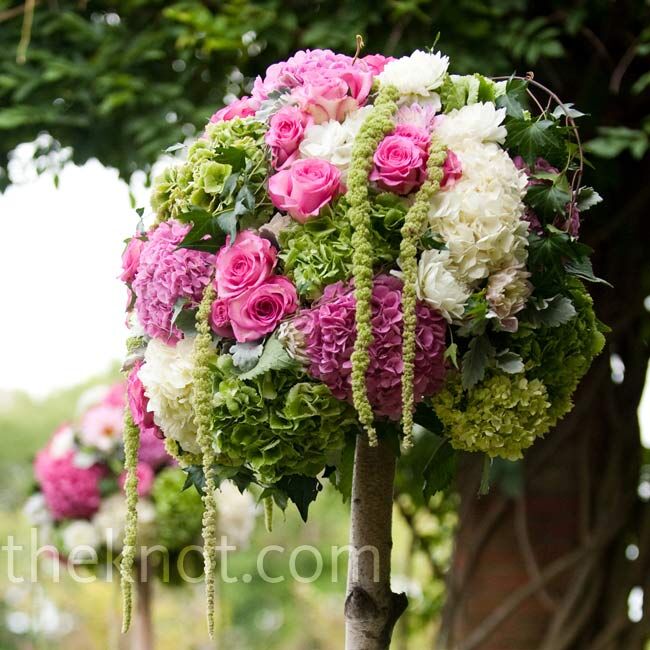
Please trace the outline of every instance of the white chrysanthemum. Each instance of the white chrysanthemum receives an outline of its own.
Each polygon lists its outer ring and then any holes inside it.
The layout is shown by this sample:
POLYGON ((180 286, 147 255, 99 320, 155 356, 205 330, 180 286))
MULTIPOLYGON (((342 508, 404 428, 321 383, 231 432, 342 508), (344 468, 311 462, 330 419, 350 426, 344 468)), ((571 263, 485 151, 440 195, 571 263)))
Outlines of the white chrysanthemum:
POLYGON ((424 97, 430 96, 434 90, 440 87, 443 82, 449 63, 449 58, 438 53, 428 53, 417 49, 412 54, 388 63, 378 78, 381 84, 394 85, 402 95, 416 95, 424 97))
MULTIPOLYGON (((118 553, 122 549, 124 540, 126 516, 126 501, 123 493, 115 493, 102 501, 100 508, 93 518, 92 523, 95 533, 98 537, 101 544, 109 546, 118 553)), ((138 531, 137 529, 138 544, 145 544, 155 543, 155 507, 152 502, 146 499, 140 498, 137 504, 138 531)))
POLYGON ((341 171, 344 178, 351 161, 352 150, 355 139, 364 121, 373 108, 370 106, 366 106, 348 115, 342 123, 335 120, 330 120, 321 124, 312 124, 308 126, 299 148, 301 157, 306 158, 317 158, 327 160, 341 171))
POLYGON ((458 281, 454 275, 447 267, 450 255, 448 251, 434 250, 424 251, 421 256, 418 267, 417 295, 419 299, 423 300, 441 313, 448 322, 462 317, 470 292, 463 284, 458 281))
POLYGON ((69 554, 74 553, 73 559, 80 559, 93 556, 85 547, 96 549, 101 545, 101 539, 92 523, 86 520, 74 520, 62 527, 60 532, 64 553, 69 554))
POLYGON ((479 102, 453 110, 442 117, 436 127, 436 135, 449 147, 453 150, 467 148, 475 144, 493 142, 503 144, 507 135, 507 129, 502 125, 506 112, 505 108, 497 109, 492 102, 479 102))
POLYGON ((527 184, 527 178, 524 172, 517 169, 507 153, 494 143, 456 150, 462 166, 462 177, 452 186, 436 194, 431 203, 429 218, 431 229, 442 236, 450 253, 449 267, 453 269, 458 279, 469 284, 486 277, 494 271, 526 260, 527 224, 520 219, 524 211, 523 198, 527 184))
POLYGON ((173 346, 168 345, 155 338, 150 341, 145 352, 145 361, 139 372, 140 379, 145 388, 145 394, 149 400, 148 409, 154 413, 154 420, 166 437, 176 440, 184 450, 193 453, 200 453, 200 447, 197 441, 191 399, 193 360, 192 356, 194 337, 186 337, 173 346))
POLYGON ((228 543, 237 546, 239 550, 247 546, 251 535, 254 529, 257 512, 257 507, 254 500, 249 492, 241 493, 235 485, 230 482, 223 482, 215 494, 217 503, 219 535, 227 536, 228 543))

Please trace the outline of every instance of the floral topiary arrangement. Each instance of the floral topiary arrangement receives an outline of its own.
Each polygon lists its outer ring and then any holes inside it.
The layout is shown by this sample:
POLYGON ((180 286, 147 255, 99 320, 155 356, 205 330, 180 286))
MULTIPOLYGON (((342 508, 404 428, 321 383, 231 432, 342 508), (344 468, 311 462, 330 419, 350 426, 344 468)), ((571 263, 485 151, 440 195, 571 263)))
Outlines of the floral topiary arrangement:
MULTIPOLYGON (((571 408, 571 395, 605 341, 584 281, 598 281, 591 269, 589 248, 578 241, 582 213, 601 199, 595 191, 581 184, 584 160, 575 120, 581 114, 528 77, 493 80, 480 75, 450 75, 448 56, 420 50, 398 60, 377 55, 351 57, 327 50, 301 51, 255 80, 250 93, 214 114, 200 139, 187 147, 186 158, 163 173, 153 189, 154 225, 130 239, 123 257, 123 278, 129 289, 130 348, 148 399, 148 412, 165 437, 168 451, 204 486, 205 563, 210 611, 214 577, 214 487, 224 479, 260 486, 268 513, 292 500, 305 518, 325 476, 345 490, 353 470, 352 546, 375 545, 387 570, 376 588, 360 577, 350 582, 346 610, 349 648, 362 633, 383 647, 378 630, 390 630, 404 605, 389 589, 391 486, 399 440, 407 450, 416 434, 440 437, 421 480, 425 490, 440 487, 440 476, 452 476, 456 449, 515 460, 571 408), (370 622, 358 603, 370 597, 381 614, 370 622), (535 96, 539 90, 549 95, 545 108, 535 96), (354 471, 348 460, 356 444, 354 471)), ((131 502, 129 527, 135 526, 135 509, 131 502)))

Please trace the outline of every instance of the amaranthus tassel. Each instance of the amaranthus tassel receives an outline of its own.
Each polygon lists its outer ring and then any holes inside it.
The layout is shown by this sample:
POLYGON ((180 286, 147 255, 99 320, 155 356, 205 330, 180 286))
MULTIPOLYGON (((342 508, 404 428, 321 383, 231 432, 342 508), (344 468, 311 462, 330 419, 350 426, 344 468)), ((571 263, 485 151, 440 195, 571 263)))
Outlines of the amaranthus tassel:
POLYGON ((393 86, 384 86, 380 89, 372 111, 362 125, 354 144, 347 182, 348 186, 347 197, 350 206, 348 217, 354 229, 352 238, 353 256, 353 274, 355 285, 356 312, 355 316, 356 334, 354 350, 351 356, 352 367, 351 382, 353 402, 361 423, 368 435, 371 446, 377 446, 377 435, 374 426, 373 410, 367 396, 366 373, 369 366, 369 357, 368 350, 373 340, 371 318, 371 303, 373 283, 373 265, 374 259, 370 236, 370 205, 368 195, 368 178, 372 168, 374 152, 383 138, 394 128, 393 116, 397 109, 398 90, 393 86))
POLYGON ((126 478, 124 487, 127 505, 123 548, 120 566, 121 588, 123 616, 122 623, 122 631, 125 632, 129 629, 131 621, 133 601, 133 572, 136 553, 137 529, 137 518, 138 486, 137 467, 140 438, 139 437, 140 431, 134 421, 130 408, 127 403, 125 410, 124 446, 126 478))
POLYGON ((403 366, 402 383, 402 420, 405 448, 412 447, 413 414, 414 406, 414 367, 416 348, 416 313, 417 249, 419 240, 426 227, 430 200, 439 189, 443 176, 443 167, 446 156, 446 148, 434 135, 430 144, 427 166, 427 179, 418 191, 411 207, 405 216, 405 220, 401 232, 400 254, 399 261, 403 274, 402 302, 403 322, 402 347, 403 366))
POLYGON ((215 291, 211 281, 205 289, 196 317, 197 336, 194 345, 194 362, 192 402, 197 433, 197 439, 202 451, 202 461, 205 478, 205 484, 203 497, 204 511, 203 517, 204 563, 208 630, 210 638, 214 638, 215 581, 217 556, 217 544, 216 537, 217 515, 215 496, 216 485, 214 472, 215 456, 212 441, 213 422, 212 413, 213 383, 210 362, 214 356, 209 318, 212 304, 215 298, 215 291))
POLYGON ((265 497, 264 500, 264 507, 265 527, 268 533, 272 532, 273 526, 273 501, 272 497, 265 497))

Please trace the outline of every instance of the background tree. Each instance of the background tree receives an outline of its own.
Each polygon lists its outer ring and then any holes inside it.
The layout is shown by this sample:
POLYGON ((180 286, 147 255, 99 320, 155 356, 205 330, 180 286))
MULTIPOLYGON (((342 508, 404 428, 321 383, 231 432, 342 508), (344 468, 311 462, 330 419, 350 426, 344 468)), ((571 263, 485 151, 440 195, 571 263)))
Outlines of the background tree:
POLYGON ((646 478, 636 412, 645 381, 648 356, 649 232, 646 213, 650 198, 650 95, 650 7, 643 0, 560 2, 513 0, 424 2, 420 0, 208 2, 42 2, 30 0, 23 5, 0 1, 0 182, 8 184, 7 161, 12 149, 44 132, 35 153, 38 167, 48 170, 68 159, 81 164, 91 156, 118 169, 126 180, 136 169, 148 170, 167 145, 192 134, 231 93, 238 93, 267 65, 301 47, 330 47, 352 52, 355 33, 364 33, 369 51, 397 54, 432 44, 440 31, 440 47, 450 54, 458 73, 479 69, 498 74, 534 70, 536 77, 589 115, 581 124, 596 168, 587 170, 587 179, 606 199, 584 223, 584 239, 597 249, 596 269, 616 287, 596 291, 600 317, 613 327, 608 349, 615 361, 612 373, 609 355, 603 355, 581 387, 575 412, 520 464, 496 464, 495 487, 489 497, 476 499, 480 471, 470 456, 462 463, 458 488, 462 496, 457 549, 449 579, 443 641, 454 650, 634 650, 643 648, 650 633, 650 616, 633 623, 627 614, 630 589, 650 586, 650 509, 643 498, 650 483, 646 478))

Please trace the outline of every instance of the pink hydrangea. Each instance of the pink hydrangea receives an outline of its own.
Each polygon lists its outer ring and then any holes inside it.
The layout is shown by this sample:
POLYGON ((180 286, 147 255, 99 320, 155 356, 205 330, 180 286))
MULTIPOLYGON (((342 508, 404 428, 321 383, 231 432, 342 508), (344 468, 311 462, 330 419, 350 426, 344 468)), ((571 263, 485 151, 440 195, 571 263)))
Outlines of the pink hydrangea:
POLYGON ((70 518, 85 518, 90 517, 98 510, 101 501, 100 482, 106 475, 106 468, 98 463, 88 467, 77 467, 74 463, 74 450, 60 456, 51 455, 49 445, 37 454, 34 465, 35 475, 39 484, 49 511, 55 520, 70 518))
POLYGON ((138 374, 143 362, 138 360, 129 374, 127 382, 127 391, 129 406, 134 422, 140 430, 139 460, 155 469, 170 462, 170 458, 165 449, 162 433, 154 421, 153 413, 148 410, 148 402, 143 385, 138 374))
MULTIPOLYGON (((138 481, 137 490, 138 497, 145 497, 150 494, 153 484, 155 476, 154 471, 151 466, 143 462, 138 462, 136 469, 136 473, 138 481)), ((126 480, 126 472, 124 472, 119 476, 118 481, 119 486, 123 491, 126 480)))
POLYGON ((363 66, 375 75, 379 75, 383 70, 387 63, 395 60, 395 57, 386 57, 380 54, 369 54, 358 60, 363 66))
MULTIPOLYGON (((305 353, 310 360, 309 373, 315 378, 325 383, 339 399, 351 399, 351 358, 355 337, 355 298, 351 287, 340 282, 327 287, 322 298, 311 308, 300 312, 293 323, 304 339, 305 353)), ((376 414, 396 420, 401 417, 402 336, 403 320, 401 306, 401 281, 393 276, 381 275, 375 279, 372 297, 372 323, 374 340, 369 349, 370 363, 366 377, 368 396, 376 414)), ((417 402, 433 394, 441 387, 445 373, 444 353, 445 349, 446 323, 442 315, 422 302, 418 302, 416 310, 417 321, 414 393, 417 402)))
POLYGON ((139 321, 147 334, 160 339, 167 343, 174 343, 182 337, 182 332, 172 324, 173 313, 179 300, 185 300, 188 306, 196 306, 200 301, 205 287, 209 281, 215 261, 213 254, 188 249, 179 249, 178 245, 189 230, 190 226, 172 220, 162 223, 151 233, 141 252, 139 267, 132 285, 136 298, 135 305, 139 321))

